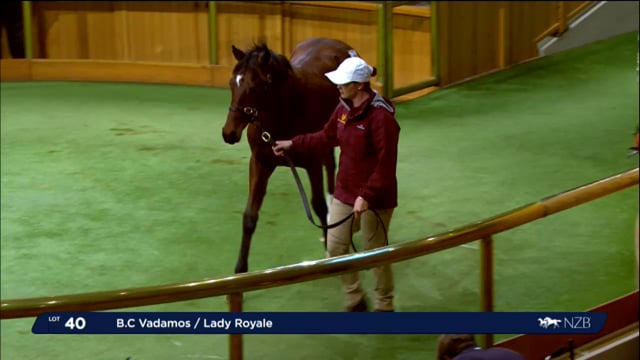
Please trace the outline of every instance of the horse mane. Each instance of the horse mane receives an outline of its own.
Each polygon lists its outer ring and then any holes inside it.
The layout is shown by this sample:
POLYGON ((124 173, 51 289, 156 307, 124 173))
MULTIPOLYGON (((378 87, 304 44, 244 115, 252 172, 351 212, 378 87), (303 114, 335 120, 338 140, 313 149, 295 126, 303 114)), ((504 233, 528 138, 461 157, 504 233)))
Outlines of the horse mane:
POLYGON ((236 64, 233 70, 234 73, 243 72, 252 69, 256 69, 262 73, 269 73, 274 80, 283 80, 293 75, 293 70, 290 62, 286 57, 269 49, 265 41, 254 42, 252 47, 245 52, 246 56, 236 64))

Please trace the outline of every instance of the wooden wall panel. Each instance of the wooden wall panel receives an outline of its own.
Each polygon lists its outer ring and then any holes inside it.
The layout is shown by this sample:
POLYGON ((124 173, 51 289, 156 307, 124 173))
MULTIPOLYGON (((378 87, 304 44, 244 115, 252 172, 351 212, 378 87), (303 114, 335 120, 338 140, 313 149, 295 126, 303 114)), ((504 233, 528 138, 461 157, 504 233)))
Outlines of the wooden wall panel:
POLYGON ((290 24, 290 39, 287 47, 291 49, 300 42, 311 37, 326 37, 339 39, 350 45, 358 52, 360 56, 373 66, 377 65, 377 15, 375 11, 356 9, 321 7, 305 4, 301 5, 291 4, 289 8, 290 24))
POLYGON ((0 45, 2 48, 1 50, 2 58, 12 59, 12 56, 10 53, 9 45, 8 44, 7 35, 4 27, 0 28, 0 39, 1 37, 0 45))
POLYGON ((208 12, 203 2, 77 2, 61 1, 59 2, 32 2, 36 23, 35 37, 37 40, 34 55, 41 58, 56 59, 81 59, 104 60, 142 61, 177 63, 209 64, 208 12))
POLYGON ((467 59, 473 63, 472 71, 473 75, 490 71, 499 66, 499 58, 498 60, 500 39, 499 28, 499 9, 503 6, 503 2, 492 2, 488 3, 475 3, 475 26, 473 30, 474 35, 472 45, 475 49, 475 58, 467 59))
POLYGON ((40 7, 40 3, 37 4, 31 3, 32 10, 31 13, 31 19, 32 53, 32 58, 35 59, 40 58, 44 58, 43 51, 44 46, 42 45, 44 41, 41 34, 40 29, 42 21, 42 17, 39 11, 40 7))
MULTIPOLYGON (((358 3, 330 3, 306 2, 262 3, 221 2, 217 4, 218 24, 218 63, 224 65, 235 65, 231 52, 231 44, 243 49, 251 47, 258 39, 265 39, 271 49, 289 57, 294 47, 300 42, 312 37, 327 37, 340 39, 351 45, 366 61, 377 67, 378 56, 377 41, 377 8, 374 4, 358 3)), ((414 84, 432 78, 431 57, 431 31, 430 10, 407 6, 394 8, 394 83, 396 87, 414 84)))
MULTIPOLYGON (((485 73, 524 62, 538 56, 535 39, 559 22, 559 1, 533 1, 521 2, 495 1, 482 3, 443 1, 431 3, 436 9, 439 43, 440 85, 444 86, 485 73)), ((563 2, 566 16, 588 3, 594 2, 563 2)))
POLYGON ((220 87, 225 87, 231 68, 227 66, 217 66, 185 64, 168 64, 133 62, 89 60, 84 60, 2 59, 0 63, 0 81, 49 81, 53 80, 80 81, 96 81, 171 84, 220 87))
POLYGON ((40 57, 52 59, 89 59, 92 55, 104 59, 116 59, 116 53, 112 39, 114 35, 114 25, 111 17, 113 6, 111 2, 32 2, 38 23, 37 33, 40 41, 38 53, 40 57))
MULTIPOLYGON (((87 60, 187 64, 209 64, 208 2, 62 2, 34 2, 35 44, 41 44, 34 49, 34 57, 59 60, 87 60)), ((263 39, 273 50, 288 56, 298 43, 310 37, 331 37, 340 39, 350 44, 372 65, 377 66, 378 56, 377 6, 371 3, 359 2, 345 3, 329 2, 216 2, 217 64, 232 67, 235 63, 231 51, 231 44, 246 49, 263 39)), ((431 58, 431 30, 430 11, 409 6, 394 8, 394 86, 410 85, 432 78, 431 58)))
POLYGON ((226 67, 213 67, 193 65, 165 64, 153 63, 110 61, 78 60, 33 60, 31 64, 31 75, 33 80, 56 80, 79 81, 105 81, 191 85, 204 86, 221 85, 213 76, 213 69, 229 71, 226 67))
POLYGON ((5 58, 0 61, 0 81, 27 81, 31 80, 31 61, 26 59, 17 59, 5 58))
POLYGON ((474 45, 474 35, 473 30, 475 26, 474 10, 476 6, 474 2, 464 1, 459 2, 448 2, 436 3, 438 20, 438 35, 440 36, 441 76, 441 83, 446 84, 460 80, 473 75, 473 60, 476 55, 476 49, 474 45))
POLYGON ((125 27, 123 32, 127 38, 123 40, 128 52, 123 60, 178 63, 209 64, 208 12, 204 6, 200 6, 195 2, 174 2, 123 2, 118 5, 122 7, 119 12, 124 18, 119 25, 125 27))
POLYGON ((515 2, 510 4, 510 20, 509 27, 512 39, 511 39, 509 56, 513 65, 537 56, 537 48, 534 39, 540 34, 557 22, 557 2, 531 1, 533 2, 515 2))
POLYGON ((233 45, 243 50, 250 48, 258 41, 265 40, 270 49, 288 56, 291 52, 283 50, 283 37, 282 33, 283 15, 283 5, 276 3, 266 2, 262 3, 248 2, 220 2, 216 4, 217 18, 217 29, 218 37, 217 44, 218 64, 233 66, 236 62, 231 51, 233 45))
POLYGON ((394 9, 393 22, 394 70, 394 88, 398 88, 412 85, 424 81, 428 80, 433 77, 432 58, 431 12, 427 9, 413 9, 404 7, 394 9))
MULTIPOLYGON (((34 58, 209 65, 209 35, 208 2, 201 1, 181 2, 101 2, 46 1, 32 2, 34 58)), ((471 1, 431 3, 436 8, 439 42, 440 86, 446 85, 525 61, 537 56, 536 45, 533 40, 553 27, 559 20, 559 8, 568 16, 592 2, 545 1, 523 2, 495 1, 480 4, 471 1)), ((377 6, 371 2, 216 2, 217 20, 217 64, 229 67, 235 64, 231 51, 232 44, 245 49, 264 39, 273 50, 288 56, 295 45, 310 37, 323 36, 341 39, 350 44, 372 65, 377 66, 378 52, 377 6)), ((432 77, 431 30, 431 9, 408 6, 394 7, 393 25, 394 67, 394 87, 398 88, 424 81, 432 77)))

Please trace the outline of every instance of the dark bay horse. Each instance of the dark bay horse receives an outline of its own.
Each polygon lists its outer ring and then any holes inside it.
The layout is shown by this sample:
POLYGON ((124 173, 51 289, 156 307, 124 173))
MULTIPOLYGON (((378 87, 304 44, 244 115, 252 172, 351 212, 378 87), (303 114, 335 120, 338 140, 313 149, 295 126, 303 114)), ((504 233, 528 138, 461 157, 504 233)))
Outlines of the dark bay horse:
MULTIPOLYGON (((268 132, 272 141, 290 139, 298 134, 315 132, 323 128, 338 103, 339 91, 323 74, 333 70, 346 58, 356 53, 350 46, 341 41, 323 38, 312 38, 299 43, 292 52, 290 59, 269 49, 265 43, 260 43, 245 52, 232 45, 232 51, 237 63, 234 68, 229 83, 232 95, 230 108, 222 133, 225 142, 231 145, 240 141, 243 130, 247 127, 247 136, 251 151, 249 170, 249 195, 243 218, 243 231, 241 247, 235 269, 236 273, 248 272, 248 258, 252 236, 258 223, 258 214, 267 191, 268 180, 277 166, 288 165, 283 157, 275 156, 267 139, 263 139, 263 132, 268 132)), ((304 157, 290 157, 296 167, 304 168, 308 174, 311 190, 311 204, 323 227, 323 235, 326 240, 327 207, 323 186, 323 164, 327 171, 328 193, 333 194, 335 175, 335 162, 333 149, 324 149, 304 157)))

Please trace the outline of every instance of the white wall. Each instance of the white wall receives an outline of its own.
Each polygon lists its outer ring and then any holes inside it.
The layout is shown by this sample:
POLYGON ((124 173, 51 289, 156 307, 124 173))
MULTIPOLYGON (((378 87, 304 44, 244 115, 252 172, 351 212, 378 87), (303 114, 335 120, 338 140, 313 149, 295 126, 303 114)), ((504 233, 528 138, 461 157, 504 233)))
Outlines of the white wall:
POLYGON ((584 14, 573 21, 569 26, 568 31, 558 38, 548 38, 542 41, 538 45, 539 55, 549 55, 615 36, 639 30, 639 1, 601 1, 584 14))

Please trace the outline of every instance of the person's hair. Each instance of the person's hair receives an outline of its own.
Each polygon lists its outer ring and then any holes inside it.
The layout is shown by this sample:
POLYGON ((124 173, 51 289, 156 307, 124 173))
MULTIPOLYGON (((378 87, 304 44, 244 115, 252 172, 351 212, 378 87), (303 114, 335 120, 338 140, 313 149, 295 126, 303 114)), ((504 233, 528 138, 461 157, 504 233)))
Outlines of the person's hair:
POLYGON ((452 359, 466 349, 473 346, 473 347, 477 346, 474 335, 470 334, 444 334, 439 337, 438 343, 437 356, 437 360, 443 360, 452 359))
MULTIPOLYGON (((370 76, 373 77, 377 75, 377 68, 373 66, 371 66, 372 68, 372 72, 370 76)), ((370 89, 371 87, 371 83, 372 82, 368 81, 367 82, 363 84, 365 84, 365 89, 370 89)))

